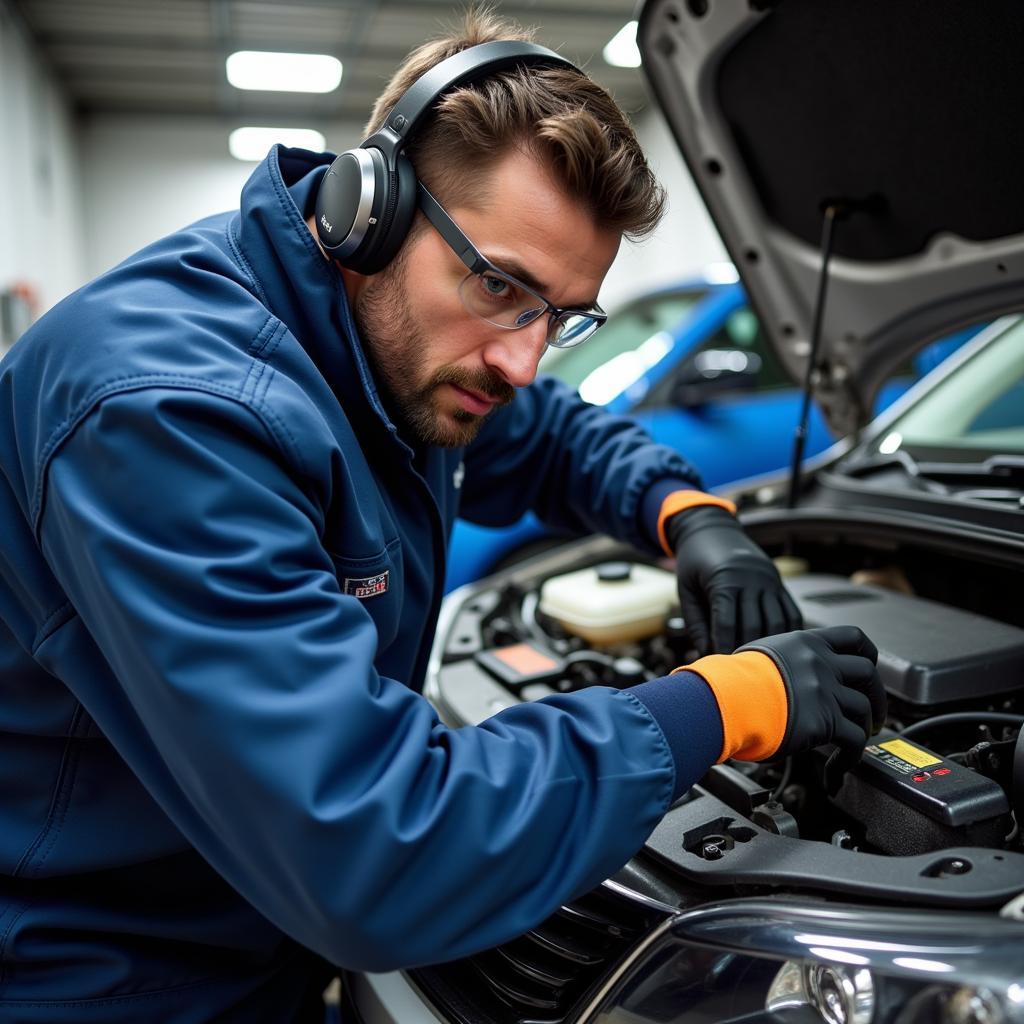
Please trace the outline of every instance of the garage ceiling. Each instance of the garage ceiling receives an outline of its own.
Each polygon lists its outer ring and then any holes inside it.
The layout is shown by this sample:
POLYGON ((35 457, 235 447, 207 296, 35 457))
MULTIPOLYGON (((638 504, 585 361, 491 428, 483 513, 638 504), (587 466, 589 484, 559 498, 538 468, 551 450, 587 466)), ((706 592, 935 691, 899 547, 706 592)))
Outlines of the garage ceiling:
MULTIPOLYGON (((363 124, 376 95, 406 53, 456 19, 463 6, 449 0, 299 0, 293 3, 264 0, 13 0, 71 101, 80 113, 219 115, 240 122, 317 128, 337 122, 363 124), (337 56, 344 65, 342 84, 335 92, 323 95, 238 91, 226 83, 224 57, 239 49, 321 52, 337 56)), ((500 0, 494 5, 501 14, 538 27, 537 39, 581 64, 610 90, 625 110, 636 112, 646 104, 646 94, 639 70, 608 67, 600 54, 605 44, 633 15, 634 0, 500 0)))

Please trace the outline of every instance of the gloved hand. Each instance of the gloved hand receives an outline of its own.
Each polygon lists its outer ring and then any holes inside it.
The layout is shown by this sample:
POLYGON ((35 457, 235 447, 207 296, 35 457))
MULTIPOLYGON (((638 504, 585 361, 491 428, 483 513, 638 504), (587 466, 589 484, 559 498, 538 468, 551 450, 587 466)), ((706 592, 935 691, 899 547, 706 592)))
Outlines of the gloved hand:
POLYGON ((791 633, 761 639, 744 646, 740 651, 756 651, 767 655, 775 664, 786 686, 789 708, 787 728, 777 753, 793 753, 832 742, 837 748, 827 760, 824 771, 824 784, 829 795, 834 795, 842 783, 843 774, 859 761, 868 739, 884 725, 887 708, 887 697, 876 668, 878 650, 858 627, 840 626, 791 633))
POLYGON ((729 653, 745 642, 802 627, 802 617, 770 559, 745 533, 734 516, 724 508, 711 505, 699 505, 676 513, 665 521, 665 536, 676 558, 681 611, 699 653, 729 653))
POLYGON ((788 707, 787 726, 776 754, 791 754, 831 742, 858 760, 869 737, 881 729, 886 718, 887 698, 877 672, 877 648, 859 628, 854 626, 836 626, 793 632, 761 639, 742 647, 739 652, 754 651, 767 655, 773 662, 786 688, 788 707))
POLYGON ((671 677, 659 677, 628 688, 628 692, 644 705, 660 726, 677 766, 675 797, 679 796, 707 771, 708 764, 734 758, 753 762, 788 755, 831 742, 838 746, 825 768, 825 785, 832 794, 846 769, 859 760, 869 735, 884 723, 887 699, 875 669, 877 649, 857 627, 843 626, 793 632, 761 639, 730 655, 711 654, 676 670, 671 677), (720 730, 713 723, 717 711, 720 730))
POLYGON ((882 727, 886 713, 886 695, 876 671, 877 649, 859 628, 849 625, 791 632, 757 640, 729 656, 711 655, 685 667, 701 676, 712 690, 722 716, 723 744, 720 759, 758 760, 797 753, 829 743, 837 744, 839 759, 845 766, 858 761, 869 736, 882 727))

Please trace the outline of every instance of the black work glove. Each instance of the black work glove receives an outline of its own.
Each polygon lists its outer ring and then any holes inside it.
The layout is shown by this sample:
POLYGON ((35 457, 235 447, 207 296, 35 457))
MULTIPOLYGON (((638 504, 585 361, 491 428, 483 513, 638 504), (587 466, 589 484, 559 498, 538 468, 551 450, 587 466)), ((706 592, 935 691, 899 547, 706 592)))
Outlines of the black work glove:
POLYGON ((770 559, 747 535, 731 513, 717 506, 699 506, 676 513, 666 523, 665 532, 676 558, 681 611, 699 654, 730 653, 743 643, 762 637, 801 628, 802 617, 770 559))
POLYGON ((832 742, 838 748, 826 764, 826 787, 834 794, 845 770, 858 762, 869 737, 881 728, 886 718, 887 698, 876 668, 877 648, 857 626, 836 626, 788 633, 758 640, 740 649, 760 652, 768 656, 778 668, 787 692, 788 718, 784 736, 775 756, 792 754, 832 742))

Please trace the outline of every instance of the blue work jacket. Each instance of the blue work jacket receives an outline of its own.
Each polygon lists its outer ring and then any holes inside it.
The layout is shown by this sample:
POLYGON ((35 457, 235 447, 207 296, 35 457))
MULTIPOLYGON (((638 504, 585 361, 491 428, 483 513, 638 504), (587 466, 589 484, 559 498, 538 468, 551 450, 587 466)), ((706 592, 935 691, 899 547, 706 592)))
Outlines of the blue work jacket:
POLYGON ((541 379, 492 416, 468 449, 412 451, 388 418, 354 327, 339 272, 323 258, 304 223, 331 155, 275 148, 244 186, 240 211, 211 217, 153 244, 64 300, 23 336, 0 365, 0 1017, 4 1022, 283 1021, 315 1018, 326 965, 377 971, 455 958, 511 938, 614 871, 639 848, 677 790, 676 764, 654 716, 629 692, 600 688, 505 711, 477 727, 447 729, 420 693, 443 585, 446 540, 456 513, 485 524, 508 523, 531 507, 548 523, 580 532, 601 530, 651 549, 639 505, 655 481, 694 479, 686 461, 552 381, 541 379))

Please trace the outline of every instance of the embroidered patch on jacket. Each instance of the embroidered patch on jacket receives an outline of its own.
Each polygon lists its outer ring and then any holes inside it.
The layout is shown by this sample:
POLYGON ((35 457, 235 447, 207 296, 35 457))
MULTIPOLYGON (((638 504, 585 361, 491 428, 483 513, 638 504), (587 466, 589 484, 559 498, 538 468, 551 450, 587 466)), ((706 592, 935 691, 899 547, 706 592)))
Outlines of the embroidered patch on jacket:
POLYGON ((384 573, 364 578, 344 578, 343 583, 343 593, 361 599, 365 599, 386 593, 388 589, 390 570, 386 570, 384 573))

